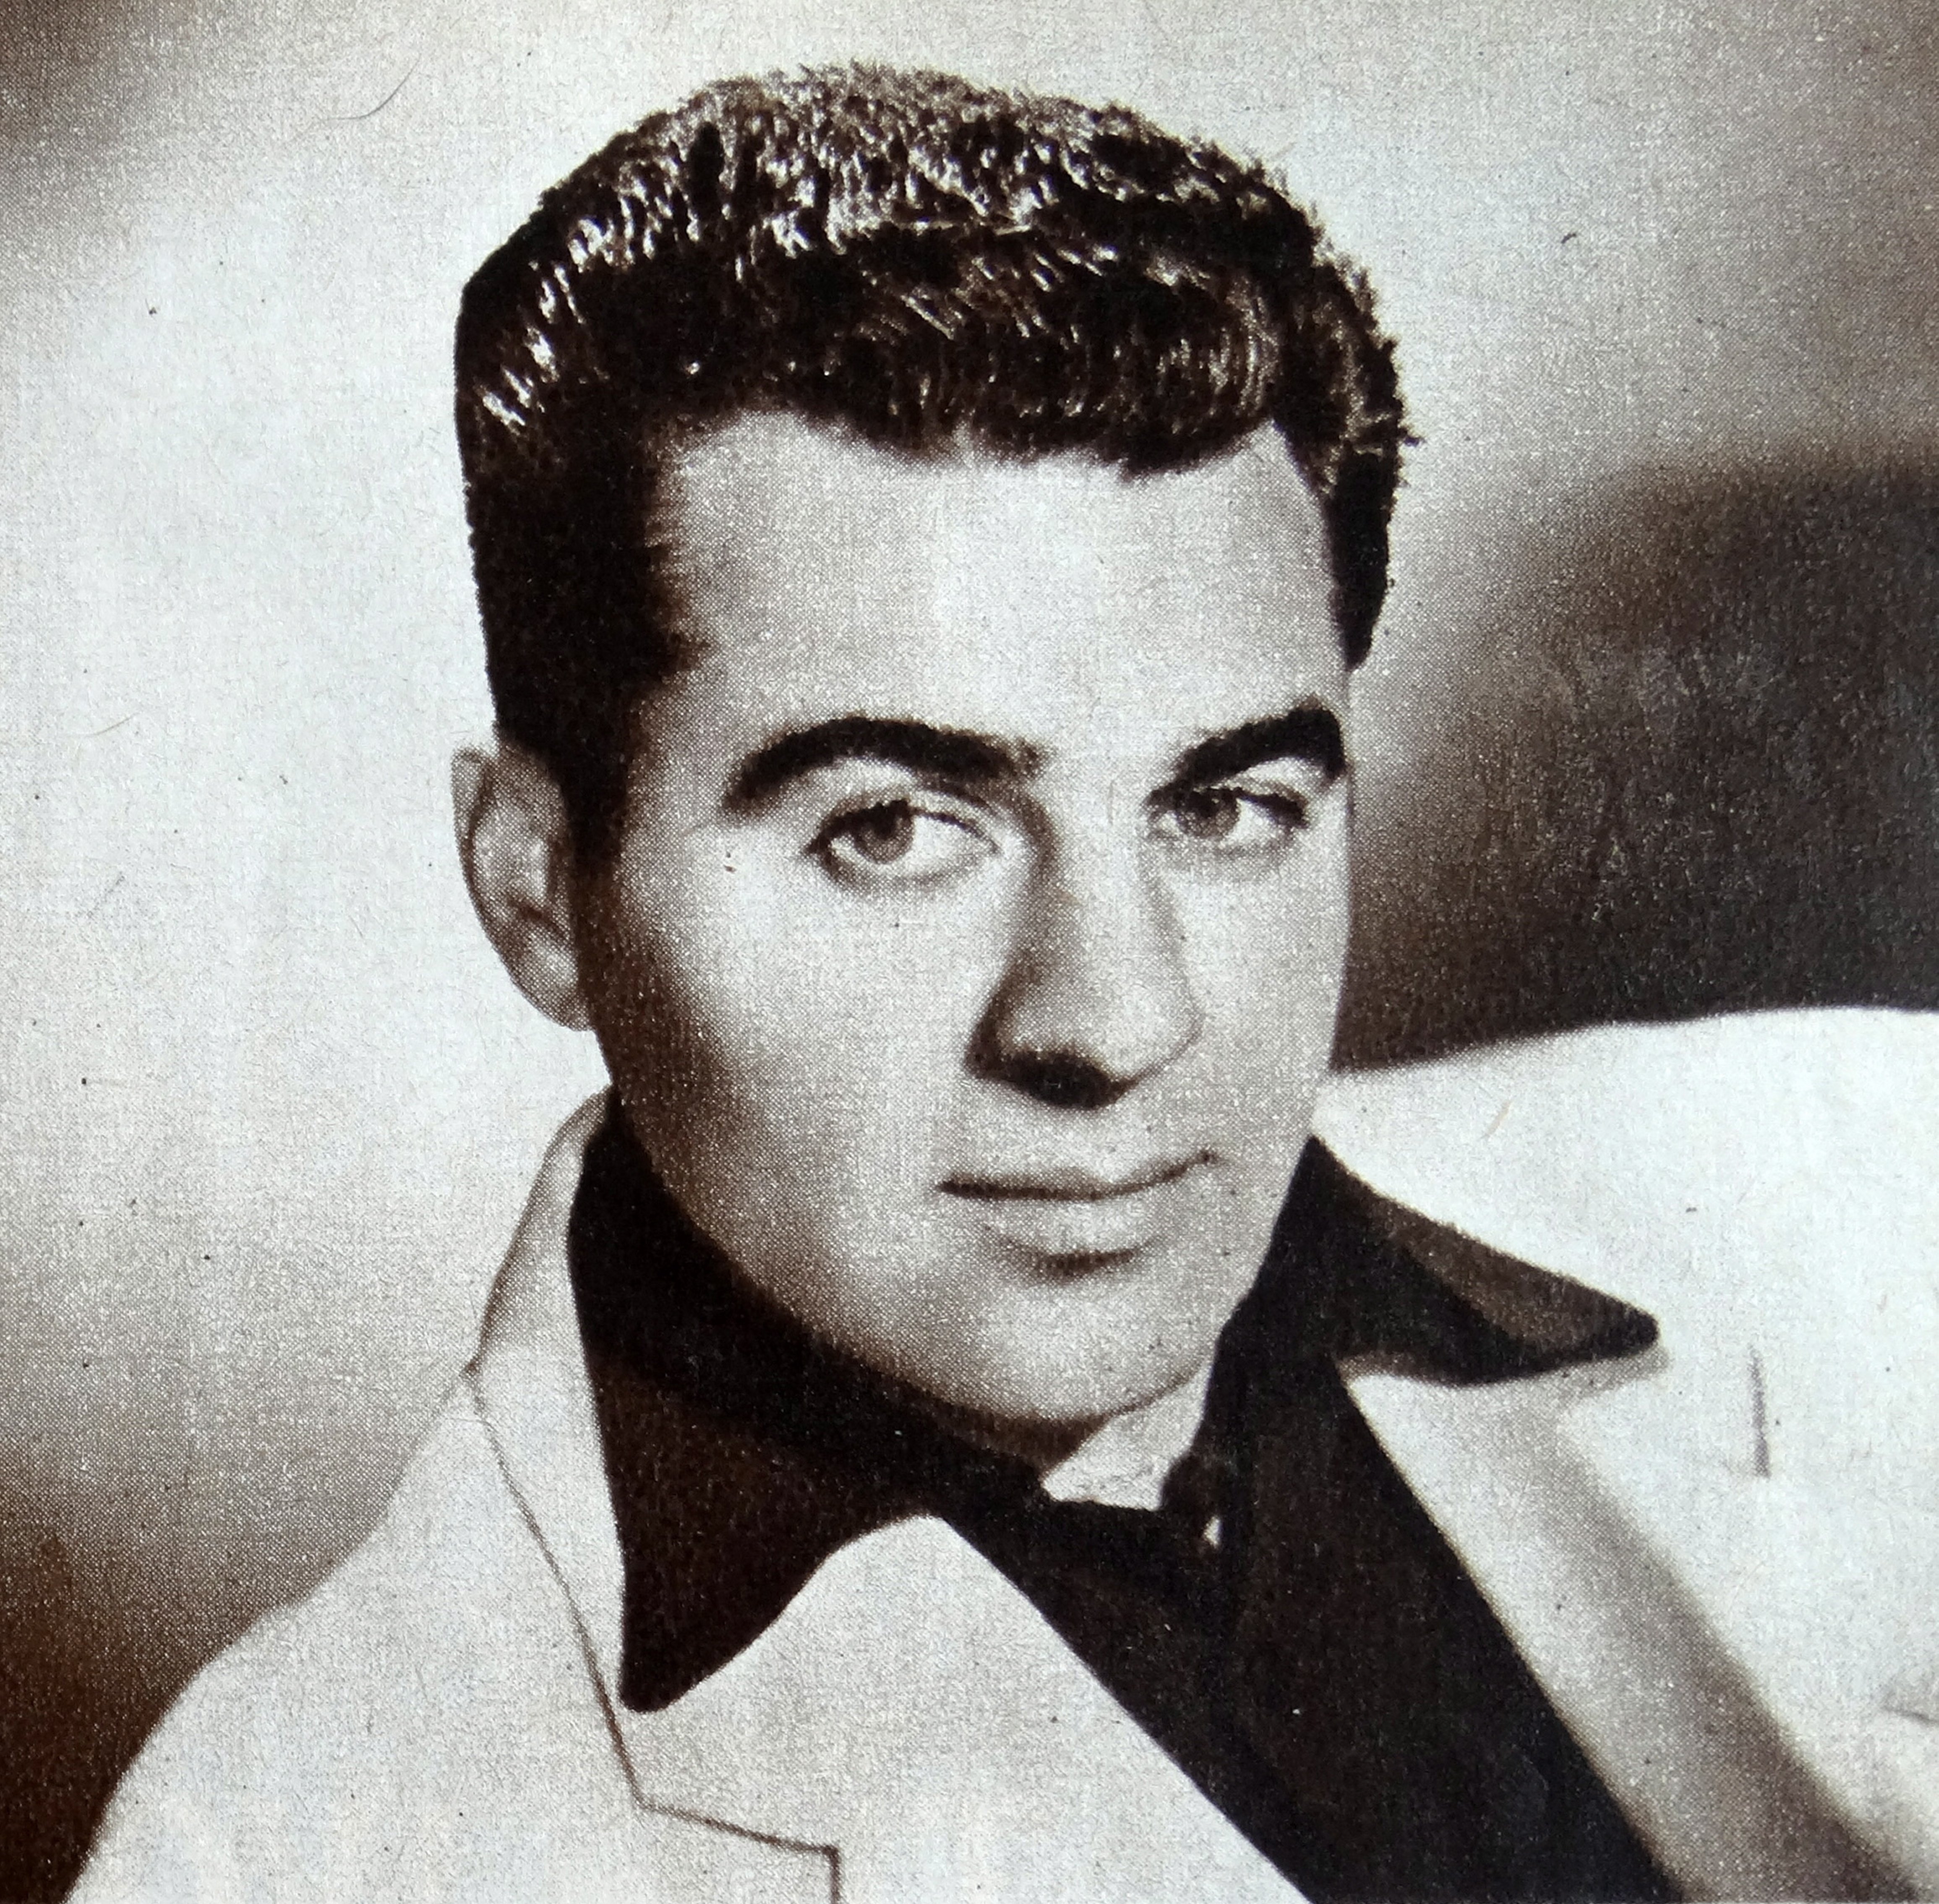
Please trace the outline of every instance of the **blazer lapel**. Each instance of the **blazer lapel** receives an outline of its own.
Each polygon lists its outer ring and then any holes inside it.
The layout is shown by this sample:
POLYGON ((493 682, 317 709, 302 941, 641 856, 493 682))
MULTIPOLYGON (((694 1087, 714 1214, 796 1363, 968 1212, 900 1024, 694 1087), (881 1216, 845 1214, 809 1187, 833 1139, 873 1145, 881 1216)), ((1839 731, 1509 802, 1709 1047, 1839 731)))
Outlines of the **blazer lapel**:
POLYGON ((644 1808, 717 1826, 720 1833, 826 1857, 844 1902, 1052 1895, 1106 1904, 1131 1895, 1215 1895, 1237 1904, 1298 1896, 1095 1681, 1018 1590, 939 1521, 903 1522, 851 1545, 828 1562, 768 1631, 726 1668, 662 1712, 633 1713, 616 1696, 622 1567, 565 1258, 566 1227, 586 1142, 604 1115, 603 1097, 586 1105, 554 1140, 490 1302, 471 1379, 506 1475, 560 1580, 625 1769, 644 1808))
POLYGON ((586 1144, 605 1115, 603 1093, 580 1107, 550 1145, 486 1308, 479 1352, 469 1372, 508 1482, 531 1521, 586 1632, 606 1696, 616 1683, 622 1585, 621 1562, 594 1408, 580 1348, 565 1252, 568 1216, 578 1184, 586 1144))
POLYGON ((635 1893, 671 1904, 711 1904, 727 1896, 753 1904, 836 1904, 842 1896, 839 1857, 832 1845, 762 1830, 758 1820, 720 1817, 711 1806, 674 1804, 641 1773, 623 1735, 616 1692, 622 1587, 621 1562, 592 1398, 580 1349, 565 1255, 567 1221, 586 1142, 604 1114, 604 1093, 585 1104, 553 1140, 487 1307, 479 1354, 466 1373, 502 1472, 561 1589, 560 1616, 571 1632, 558 1636, 580 1650, 605 1725, 603 1735, 588 1733, 587 1750, 610 1755, 634 1799, 635 1893))
MULTIPOLYGON (((489 1306, 472 1379, 507 1477, 561 1583, 626 1772, 643 1808, 826 1865, 809 1894, 825 1895, 837 1863, 845 1899, 1005 1896, 1213 1895, 1236 1900, 1298 1895, 1110 1697, 1018 1591, 940 1522, 918 1519, 880 1531, 836 1554, 753 1646, 663 1713, 629 1713, 616 1695, 622 1568, 565 1259, 566 1227, 586 1142, 603 1116, 603 1097, 582 1108, 550 1150, 489 1306)), ((1480 1586, 1572 1732, 1666 1865, 1692 1891, 1709 1895, 1890 1895, 1896 1880, 1853 1835, 1713 1632, 1686 1583, 1636 1528, 1584 1424, 1594 1397, 1656 1378, 1660 1361, 1644 1358, 1457 1387, 1378 1373, 1356 1377, 1354 1400, 1480 1586)), ((1492 1285, 1484 1311, 1505 1313, 1492 1285)))
POLYGON ((1904 1895, 1901 1879, 1867 1849, 1773 1720, 1743 1668, 1718 1639, 1688 1580, 1633 1522, 1606 1472, 1609 1456, 1639 1467, 1649 1461, 1649 1410, 1631 1410, 1623 1446, 1595 1458, 1578 1413, 1624 1388, 1655 1382, 1661 1363, 1646 1358, 1639 1364, 1577 1370, 1497 1385, 1457 1388, 1372 1374, 1354 1382, 1355 1401, 1488 1598, 1571 1731, 1667 1868, 1694 1896, 1869 1898, 1904 1895))

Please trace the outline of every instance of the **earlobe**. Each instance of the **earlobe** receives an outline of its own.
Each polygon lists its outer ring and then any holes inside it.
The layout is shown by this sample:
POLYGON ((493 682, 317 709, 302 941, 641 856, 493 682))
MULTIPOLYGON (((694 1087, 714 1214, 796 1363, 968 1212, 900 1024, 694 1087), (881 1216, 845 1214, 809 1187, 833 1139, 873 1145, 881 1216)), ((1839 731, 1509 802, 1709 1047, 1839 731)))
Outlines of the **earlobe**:
POLYGON ((564 799, 550 774, 534 756, 511 743, 502 741, 494 750, 464 749, 453 759, 452 781, 457 845, 467 887, 483 928, 520 991, 547 1016, 571 1028, 585 1028, 589 1020, 581 993, 572 908, 572 850, 564 799))

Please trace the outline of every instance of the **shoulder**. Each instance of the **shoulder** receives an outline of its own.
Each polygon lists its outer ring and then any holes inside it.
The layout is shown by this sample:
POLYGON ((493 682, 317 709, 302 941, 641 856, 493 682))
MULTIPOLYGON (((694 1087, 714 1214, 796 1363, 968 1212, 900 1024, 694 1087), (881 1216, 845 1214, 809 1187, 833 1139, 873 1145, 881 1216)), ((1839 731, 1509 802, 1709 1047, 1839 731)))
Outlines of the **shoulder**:
POLYGON ((137 1896, 260 1898, 420 1893, 426 1873, 458 1868, 441 1837, 464 1833, 475 1849, 479 1819, 518 1816, 549 1755, 562 1771, 585 1758, 572 1744, 598 1717, 556 1586, 505 1482, 467 1384, 460 1382, 407 1468, 384 1516, 364 1544, 302 1602, 268 1616, 198 1674, 163 1721, 116 1793, 78 1896, 87 1900, 137 1896))
POLYGON ((1931 1133, 1939 1107, 1939 1014, 1827 1010, 1758 1014, 1677 1025, 1601 1027, 1335 1079, 1321 1120, 1322 1133, 1351 1168, 1389 1195, 1502 1251, 1560 1271, 1656 1317, 1663 1333, 1662 1392, 1679 1396, 1689 1460, 1839 1492, 1856 1489, 1939 1511, 1939 1475, 1928 1457, 1939 1435, 1939 1392, 1924 1377, 1939 1349, 1939 1297, 1929 1268, 1939 1238, 1939 1179, 1930 1169, 1931 1133))
MULTIPOLYGON (((1375 1374, 1356 1384, 1359 1402, 1581 1734, 1626 1677, 1654 1702, 1620 1714, 1618 1735, 1672 1740, 1685 1767, 1734 1699, 1741 1735, 1775 1727, 1801 1751, 1812 1777, 1923 1884, 1939 1886, 1939 1817, 1931 1799, 1939 1663, 1925 1610, 1939 1598, 1939 1392, 1927 1376, 1939 1354, 1939 1185, 1928 1161, 1939 1087, 1939 1014, 1843 1011, 1758 1014, 1673 1026, 1603 1027, 1337 1081, 1320 1127, 1348 1166, 1387 1194, 1458 1231, 1649 1312, 1661 1327, 1658 1350, 1616 1364, 1454 1392, 1375 1374), (1662 1661, 1675 1656, 1711 1700, 1705 1712, 1677 1714, 1662 1661)), ((1746 1814, 1743 1793, 1782 1788, 1767 1772, 1750 1786, 1721 1766, 1715 1815, 1746 1814)))

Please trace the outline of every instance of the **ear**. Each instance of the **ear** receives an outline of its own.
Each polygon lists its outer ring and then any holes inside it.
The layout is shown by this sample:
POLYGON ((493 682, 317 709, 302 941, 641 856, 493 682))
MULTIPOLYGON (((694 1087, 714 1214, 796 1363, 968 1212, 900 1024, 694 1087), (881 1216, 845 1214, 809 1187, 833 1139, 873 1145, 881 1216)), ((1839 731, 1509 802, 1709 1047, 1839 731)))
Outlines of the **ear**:
POLYGON ((584 1028, 589 1021, 580 989, 572 907, 573 857, 565 801, 551 774, 526 750, 502 741, 492 751, 466 748, 453 759, 452 781, 458 853, 470 893, 485 931, 521 992, 547 1016, 571 1028, 584 1028))

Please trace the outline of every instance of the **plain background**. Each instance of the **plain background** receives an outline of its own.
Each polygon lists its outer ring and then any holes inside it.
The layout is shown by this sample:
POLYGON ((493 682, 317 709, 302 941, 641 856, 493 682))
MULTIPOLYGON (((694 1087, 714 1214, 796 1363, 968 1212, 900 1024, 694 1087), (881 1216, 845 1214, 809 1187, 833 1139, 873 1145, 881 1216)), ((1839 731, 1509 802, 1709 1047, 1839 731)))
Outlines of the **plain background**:
POLYGON ((381 7, 294 0, 46 3, 0 15, 0 1894, 58 1893, 119 1766, 193 1665, 355 1541, 458 1363, 543 1137, 598 1075, 589 1048, 542 1023, 512 994, 471 920, 449 844, 449 750, 489 728, 449 417, 449 329, 462 280, 548 183, 617 128, 720 72, 869 56, 1106 98, 1271 158, 1380 287, 1422 436, 1399 520, 1396 593, 1362 689, 1362 879, 1344 1058, 1365 1064, 1585 1023, 1799 1003, 1939 1004, 1939 29, 1925 0, 1457 0, 747 5, 470 0, 381 7))

